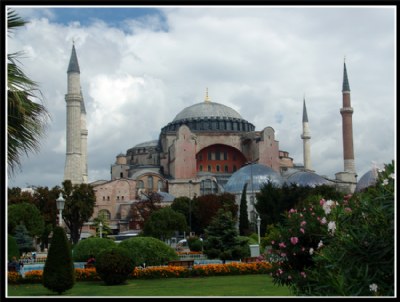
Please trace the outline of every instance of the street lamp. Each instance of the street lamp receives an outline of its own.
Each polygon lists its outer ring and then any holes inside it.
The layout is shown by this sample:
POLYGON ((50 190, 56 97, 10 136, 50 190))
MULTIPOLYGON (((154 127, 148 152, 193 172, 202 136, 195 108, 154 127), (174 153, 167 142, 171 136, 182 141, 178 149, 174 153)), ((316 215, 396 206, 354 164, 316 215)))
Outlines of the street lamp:
POLYGON ((192 202, 191 198, 192 184, 193 183, 192 180, 189 180, 189 219, 190 231, 189 235, 191 235, 192 229, 192 210, 191 208, 192 202))
POLYGON ((62 210, 64 209, 65 199, 63 197, 61 192, 60 191, 58 199, 56 201, 57 208, 59 211, 59 226, 62 226, 62 210))
POLYGON ((102 237, 102 229, 103 225, 101 221, 100 220, 99 227, 99 235, 101 239, 102 237))
POLYGON ((259 215, 257 218, 257 222, 258 236, 258 244, 260 244, 260 229, 261 219, 259 215))

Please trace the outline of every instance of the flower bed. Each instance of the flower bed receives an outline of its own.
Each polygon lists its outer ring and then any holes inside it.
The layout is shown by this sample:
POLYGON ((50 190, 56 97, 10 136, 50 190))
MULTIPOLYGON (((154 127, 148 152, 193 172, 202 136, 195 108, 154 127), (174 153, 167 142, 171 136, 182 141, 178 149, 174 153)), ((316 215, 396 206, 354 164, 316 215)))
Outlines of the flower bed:
MULTIPOLYGON (((231 275, 258 274, 266 274, 271 272, 271 265, 269 262, 261 261, 262 262, 245 263, 237 262, 233 262, 225 264, 217 264, 195 265, 190 269, 178 266, 158 266, 143 268, 135 268, 130 277, 130 279, 145 279, 168 278, 204 277, 208 276, 231 275)), ((41 270, 33 270, 26 273, 24 277, 15 272, 8 272, 8 281, 10 284, 31 283, 41 283, 43 271, 41 270)), ((77 268, 75 270, 76 281, 97 281, 101 280, 97 273, 95 268, 89 268, 85 269, 77 268)))

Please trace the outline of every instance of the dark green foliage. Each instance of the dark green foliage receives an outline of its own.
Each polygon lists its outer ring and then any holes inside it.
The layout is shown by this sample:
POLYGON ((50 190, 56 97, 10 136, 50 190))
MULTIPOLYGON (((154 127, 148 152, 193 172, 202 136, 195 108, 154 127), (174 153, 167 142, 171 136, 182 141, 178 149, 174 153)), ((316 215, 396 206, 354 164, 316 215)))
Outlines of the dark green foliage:
POLYGON ((32 236, 40 236, 44 229, 44 221, 42 216, 40 212, 37 207, 33 204, 25 202, 14 204, 10 205, 7 210, 8 212, 8 230, 11 234, 14 233, 16 227, 21 223, 25 225, 31 237, 32 236))
POLYGON ((220 209, 217 214, 211 222, 209 226, 206 230, 206 236, 204 244, 204 252, 208 257, 210 259, 214 259, 229 260, 227 259, 236 260, 242 258, 241 251, 240 243, 238 238, 238 234, 237 230, 235 226, 235 221, 232 217, 231 212, 220 209))
POLYGON ((314 258, 315 267, 307 271, 307 284, 298 284, 295 288, 296 292, 302 295, 327 295, 332 296, 336 295, 355 296, 394 296, 395 277, 394 273, 395 267, 394 254, 395 248, 394 215, 394 205, 395 201, 394 192, 395 177, 394 172, 394 162, 385 166, 385 171, 379 172, 377 184, 358 194, 353 195, 345 206, 352 211, 347 210, 347 215, 342 215, 337 223, 339 227, 329 245, 325 246, 314 258), (377 287, 376 292, 369 287, 374 283, 377 287))
POLYGON ((91 237, 80 241, 74 246, 73 251, 73 260, 76 262, 86 262, 92 254, 96 258, 99 253, 104 250, 116 246, 116 243, 112 239, 96 237, 91 237))
POLYGON ((125 248, 121 246, 116 246, 100 251, 96 258, 96 270, 100 277, 105 283, 107 285, 116 285, 123 284, 128 278, 131 273, 132 273, 135 266, 134 261, 130 258, 129 251, 125 248))
POLYGON ((74 266, 71 249, 65 232, 62 227, 56 226, 53 231, 53 234, 47 257, 43 271, 43 286, 54 292, 61 294, 74 286, 75 280, 75 275, 74 266))
POLYGON ((277 187, 271 182, 267 182, 261 187, 261 191, 257 195, 257 201, 255 205, 257 211, 262 219, 261 224, 261 234, 263 234, 267 224, 273 224, 282 223, 284 219, 283 213, 292 208, 301 207, 303 202, 311 196, 316 196, 317 199, 325 198, 326 199, 338 200, 342 198, 342 194, 335 189, 334 187, 326 185, 317 186, 314 188, 306 186, 307 187, 298 186, 294 184, 289 185, 285 183, 281 188, 277 187))
POLYGON ((246 236, 250 233, 247 206, 247 198, 246 200, 247 192, 247 183, 245 183, 242 193, 241 198, 240 206, 239 225, 239 234, 242 236, 246 236))
POLYGON ((16 241, 14 237, 8 234, 7 254, 7 256, 8 261, 10 261, 14 255, 18 260, 20 256, 20 254, 19 249, 16 241))
POLYGON ((192 236, 187 239, 188 245, 188 246, 191 252, 192 251, 197 252, 202 251, 203 247, 203 243, 200 239, 200 238, 196 236, 192 236))
POLYGON ((186 220, 184 215, 180 213, 175 211, 170 207, 165 207, 160 209, 153 212, 144 224, 143 233, 144 236, 149 236, 157 238, 163 241, 173 236, 177 231, 182 232, 186 231, 187 227, 186 220))
POLYGON ((18 247, 20 254, 31 251, 34 249, 33 244, 33 239, 29 234, 24 224, 19 224, 14 230, 14 237, 18 247))
POLYGON ((70 180, 63 181, 63 190, 64 188, 63 196, 65 199, 65 206, 63 212, 62 211, 64 221, 70 231, 71 237, 71 242, 75 244, 79 241, 80 235, 81 230, 84 223, 90 219, 93 214, 93 210, 95 205, 96 199, 95 194, 93 188, 90 184, 86 184, 72 185, 70 180))
POLYGON ((166 265, 169 261, 179 259, 174 249, 169 246, 160 240, 152 237, 134 237, 122 241, 119 245, 120 246, 128 249, 129 253, 129 257, 133 260, 135 266, 139 266, 144 263, 148 266, 166 265))

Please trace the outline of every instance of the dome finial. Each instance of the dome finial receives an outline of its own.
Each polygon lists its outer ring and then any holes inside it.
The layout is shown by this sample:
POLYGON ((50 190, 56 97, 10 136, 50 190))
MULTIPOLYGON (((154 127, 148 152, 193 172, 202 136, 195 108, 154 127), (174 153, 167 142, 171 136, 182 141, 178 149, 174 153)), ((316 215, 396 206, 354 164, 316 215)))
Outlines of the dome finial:
POLYGON ((206 91, 205 102, 210 102, 210 100, 208 94, 208 88, 206 88, 206 91))

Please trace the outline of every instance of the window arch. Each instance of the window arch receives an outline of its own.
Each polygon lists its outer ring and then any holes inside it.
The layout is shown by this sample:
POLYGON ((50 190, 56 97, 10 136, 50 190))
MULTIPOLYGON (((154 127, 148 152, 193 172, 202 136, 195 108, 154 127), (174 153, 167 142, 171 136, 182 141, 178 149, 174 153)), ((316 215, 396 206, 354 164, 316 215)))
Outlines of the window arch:
POLYGON ((98 216, 96 217, 101 218, 105 218, 103 219, 110 220, 111 218, 111 213, 107 210, 103 209, 98 212, 98 216))

